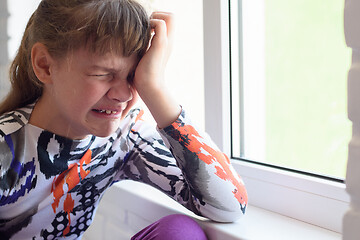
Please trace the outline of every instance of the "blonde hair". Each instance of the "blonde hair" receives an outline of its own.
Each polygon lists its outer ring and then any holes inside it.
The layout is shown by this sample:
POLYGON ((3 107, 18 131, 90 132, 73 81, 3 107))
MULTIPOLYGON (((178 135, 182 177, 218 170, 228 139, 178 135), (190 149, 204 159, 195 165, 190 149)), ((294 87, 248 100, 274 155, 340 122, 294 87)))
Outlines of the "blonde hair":
POLYGON ((32 103, 41 96, 43 89, 43 84, 39 81, 34 73, 31 62, 31 50, 33 45, 37 42, 43 43, 47 48, 51 56, 59 58, 65 57, 67 53, 85 46, 91 51, 99 54, 103 54, 110 51, 125 56, 129 56, 135 53, 140 57, 144 54, 148 46, 150 38, 150 32, 149 19, 145 10, 140 4, 133 0, 42 0, 38 7, 28 21, 18 52, 10 67, 10 76, 11 88, 9 93, 5 99, 0 104, 0 114, 14 110, 32 103))

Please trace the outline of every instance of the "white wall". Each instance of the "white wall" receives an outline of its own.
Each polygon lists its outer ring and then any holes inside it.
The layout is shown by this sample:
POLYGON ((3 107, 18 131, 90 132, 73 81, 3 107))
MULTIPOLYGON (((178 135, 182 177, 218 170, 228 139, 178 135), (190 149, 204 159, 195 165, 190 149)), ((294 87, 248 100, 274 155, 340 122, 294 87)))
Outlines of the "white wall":
POLYGON ((8 56, 7 41, 8 43, 7 24, 8 18, 7 1, 5 0, 0 0, 0 98, 4 95, 7 90, 8 86, 8 85, 5 80, 7 79, 8 60, 8 56))
POLYGON ((13 59, 20 44, 23 32, 25 28, 27 22, 32 13, 36 8, 40 0, 0 0, 0 17, 1 21, 8 22, 2 27, 0 27, 0 33, 1 39, 5 39, 8 41, 0 41, 1 46, 0 57, 0 99, 4 97, 8 91, 9 87, 8 74, 9 62, 13 59))
POLYGON ((7 0, 8 6, 8 11, 10 15, 8 19, 8 32, 9 38, 8 47, 9 59, 13 59, 19 46, 27 22, 33 12, 36 8, 40 2, 40 0, 7 0))

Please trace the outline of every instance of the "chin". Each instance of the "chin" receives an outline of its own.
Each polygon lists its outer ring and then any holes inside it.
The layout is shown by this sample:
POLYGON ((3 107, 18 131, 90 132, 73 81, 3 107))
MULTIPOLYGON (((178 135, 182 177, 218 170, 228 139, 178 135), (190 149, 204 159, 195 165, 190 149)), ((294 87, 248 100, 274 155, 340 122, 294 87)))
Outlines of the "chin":
POLYGON ((117 128, 109 128, 105 129, 103 128, 101 129, 93 129, 90 131, 89 131, 91 135, 98 137, 102 137, 104 138, 109 136, 116 132, 117 128))
POLYGON ((98 137, 102 137, 103 138, 108 137, 114 133, 115 133, 115 129, 114 131, 108 132, 104 132, 93 134, 94 135, 98 137))
POLYGON ((108 122, 106 123, 93 125, 92 127, 88 128, 91 135, 97 136, 98 137, 102 137, 104 138, 109 136, 113 134, 118 130, 120 123, 120 119, 117 120, 112 122, 108 122))

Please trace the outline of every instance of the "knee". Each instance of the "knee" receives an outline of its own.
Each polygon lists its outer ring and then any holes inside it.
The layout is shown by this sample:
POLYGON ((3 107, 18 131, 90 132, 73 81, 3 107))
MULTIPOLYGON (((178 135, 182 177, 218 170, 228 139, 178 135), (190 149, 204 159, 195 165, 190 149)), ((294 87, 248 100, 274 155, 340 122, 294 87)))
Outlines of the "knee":
POLYGON ((183 215, 179 214, 175 214, 164 217, 158 221, 158 227, 159 233, 162 237, 161 239, 182 240, 186 239, 193 240, 207 240, 206 236, 204 232, 197 222, 190 217, 183 215))
POLYGON ((198 223, 191 218, 185 215, 178 214, 174 214, 162 218, 156 222, 150 225, 139 232, 130 239, 135 240, 185 240, 208 240, 204 232, 201 228, 198 223))

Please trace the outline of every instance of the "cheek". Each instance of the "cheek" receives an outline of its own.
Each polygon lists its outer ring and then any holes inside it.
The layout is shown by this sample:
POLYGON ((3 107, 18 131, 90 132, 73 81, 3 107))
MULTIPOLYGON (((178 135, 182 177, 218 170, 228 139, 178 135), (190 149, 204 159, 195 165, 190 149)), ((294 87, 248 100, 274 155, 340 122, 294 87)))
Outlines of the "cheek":
POLYGON ((127 106, 124 110, 122 114, 122 120, 125 117, 130 110, 135 104, 139 98, 139 96, 136 90, 134 89, 136 88, 131 88, 133 99, 128 102, 127 106))
POLYGON ((82 109, 87 109, 92 108, 103 98, 107 91, 104 88, 92 86, 88 86, 81 89, 81 93, 78 93, 75 97, 77 98, 78 104, 82 109))
POLYGON ((106 93, 106 88, 102 87, 97 84, 86 84, 75 84, 69 89, 63 89, 63 94, 61 94, 64 102, 65 102, 66 106, 62 106, 74 115, 81 115, 85 113, 95 105, 106 93))
POLYGON ((108 87, 104 84, 99 83, 86 80, 84 80, 74 85, 74 88, 69 91, 73 97, 81 99, 86 100, 89 102, 97 101, 101 98, 107 93, 108 89, 108 87))
POLYGON ((133 100, 135 104, 136 103, 139 97, 138 93, 134 87, 131 87, 131 91, 133 99, 132 97, 132 102, 133 100))

